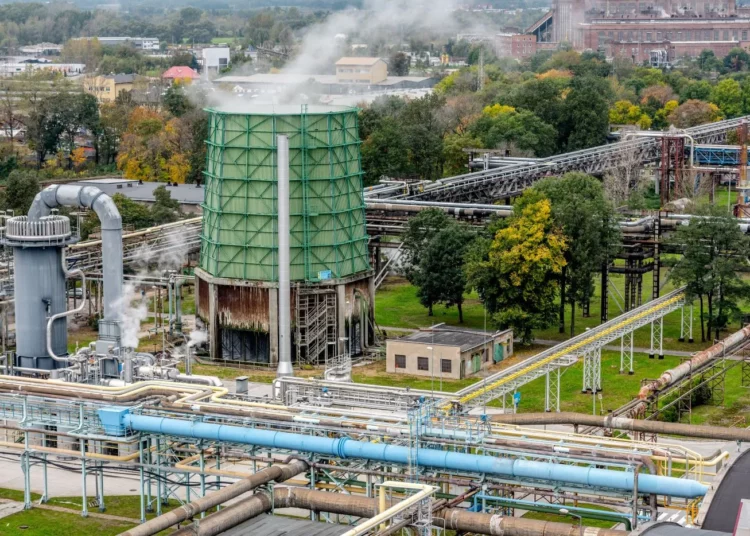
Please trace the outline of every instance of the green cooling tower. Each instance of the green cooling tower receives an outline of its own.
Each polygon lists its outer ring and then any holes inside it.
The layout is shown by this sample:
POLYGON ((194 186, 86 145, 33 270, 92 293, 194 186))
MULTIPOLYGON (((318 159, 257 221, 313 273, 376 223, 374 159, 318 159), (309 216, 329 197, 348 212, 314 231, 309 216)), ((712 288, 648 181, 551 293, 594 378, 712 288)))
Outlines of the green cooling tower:
POLYGON ((290 181, 290 236, 291 280, 312 282, 341 278, 369 270, 357 116, 357 109, 317 106, 269 106, 243 113, 209 108, 209 138, 207 142, 207 159, 200 267, 214 277, 272 282, 278 281, 278 269, 276 136, 283 133, 289 137, 290 181))

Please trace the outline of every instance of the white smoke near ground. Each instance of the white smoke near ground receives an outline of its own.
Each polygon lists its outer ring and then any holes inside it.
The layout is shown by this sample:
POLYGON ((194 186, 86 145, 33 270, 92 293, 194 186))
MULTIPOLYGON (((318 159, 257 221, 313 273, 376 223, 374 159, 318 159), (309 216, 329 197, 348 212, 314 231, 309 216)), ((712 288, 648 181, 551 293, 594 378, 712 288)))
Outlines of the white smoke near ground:
POLYGON ((202 330, 196 329, 190 333, 188 343, 188 347, 194 347, 200 345, 204 343, 208 340, 208 333, 202 330))
POLYGON ((179 271, 187 262, 190 248, 190 235, 182 229, 176 229, 165 236, 157 248, 152 244, 143 244, 135 252, 132 264, 135 268, 136 272, 134 281, 123 285, 123 299, 115 305, 120 311, 122 321, 121 328, 122 346, 128 348, 138 348, 141 330, 141 323, 147 319, 150 313, 148 309, 148 294, 141 292, 140 288, 153 284, 152 279, 164 277, 166 273, 179 271))
POLYGON ((147 299, 137 289, 135 285, 129 284, 123 285, 123 293, 122 297, 115 305, 120 311, 121 325, 120 323, 121 337, 121 345, 125 348, 137 348, 139 344, 141 323, 147 318, 149 313, 147 305, 147 299))

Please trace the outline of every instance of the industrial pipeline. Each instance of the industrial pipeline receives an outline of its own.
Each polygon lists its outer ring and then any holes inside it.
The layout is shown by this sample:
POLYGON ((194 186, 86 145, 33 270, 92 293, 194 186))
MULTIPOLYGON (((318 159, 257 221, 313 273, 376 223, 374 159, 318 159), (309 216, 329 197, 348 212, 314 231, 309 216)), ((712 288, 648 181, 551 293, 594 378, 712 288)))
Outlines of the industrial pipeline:
MULTIPOLYGON (((407 465, 413 454, 408 447, 351 440, 346 438, 311 437, 306 435, 200 422, 194 422, 168 417, 158 417, 134 414, 126 407, 106 407, 99 410, 99 417, 110 435, 124 435, 129 431, 150 433, 187 438, 219 441, 333 456, 343 459, 351 458, 372 460, 407 465)), ((508 477, 591 486, 632 492, 636 484, 633 472, 610 470, 504 458, 431 449, 419 449, 415 455, 418 465, 439 469, 461 471, 480 474, 501 475, 508 477)), ((639 492, 690 498, 703 496, 707 490, 707 486, 695 481, 645 474, 638 477, 639 492)))

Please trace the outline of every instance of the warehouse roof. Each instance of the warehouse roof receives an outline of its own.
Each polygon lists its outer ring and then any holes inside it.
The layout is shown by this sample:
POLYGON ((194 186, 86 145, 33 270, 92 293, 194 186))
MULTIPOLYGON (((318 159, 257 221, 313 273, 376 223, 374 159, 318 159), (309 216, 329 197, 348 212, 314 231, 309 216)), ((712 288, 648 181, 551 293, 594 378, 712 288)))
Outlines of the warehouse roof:
POLYGON ((510 332, 510 330, 493 332, 488 332, 454 327, 443 324, 439 324, 429 328, 418 331, 398 340, 401 342, 412 342, 420 344, 431 344, 443 346, 459 346, 462 353, 475 348, 490 343, 498 336, 510 332))

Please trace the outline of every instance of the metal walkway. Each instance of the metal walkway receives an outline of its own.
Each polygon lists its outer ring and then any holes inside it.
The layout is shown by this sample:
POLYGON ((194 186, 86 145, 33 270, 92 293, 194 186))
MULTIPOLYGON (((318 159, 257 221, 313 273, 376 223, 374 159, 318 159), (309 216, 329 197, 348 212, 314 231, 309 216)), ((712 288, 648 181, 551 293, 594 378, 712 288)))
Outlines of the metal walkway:
MULTIPOLYGON (((592 174, 599 174, 620 166, 646 163, 659 160, 661 152, 661 138, 638 138, 633 140, 620 142, 555 156, 532 163, 520 163, 516 165, 466 174, 439 180, 429 184, 422 183, 420 191, 404 193, 404 188, 399 186, 364 191, 367 199, 382 198, 461 202, 487 202, 519 195, 525 189, 538 180, 547 176, 557 176, 574 170, 592 174)), ((707 144, 725 143, 728 132, 738 128, 741 122, 750 119, 746 117, 739 118, 703 125, 681 131, 692 137, 696 143, 707 144)))
MULTIPOLYGON (((542 376, 546 376, 546 410, 559 411, 560 381, 561 369, 573 364, 583 357, 584 361, 584 377, 583 390, 601 391, 601 348, 617 339, 621 339, 621 373, 627 369, 632 370, 632 337, 629 337, 630 343, 626 344, 627 335, 646 325, 652 324, 652 351, 661 349, 661 324, 664 316, 684 306, 684 289, 678 289, 658 299, 636 308, 608 322, 581 334, 507 369, 501 371, 456 393, 457 401, 464 410, 484 405, 494 400, 502 398, 505 407, 505 396, 516 391, 520 387, 542 376)), ((447 403, 444 409, 449 409, 447 403)))

